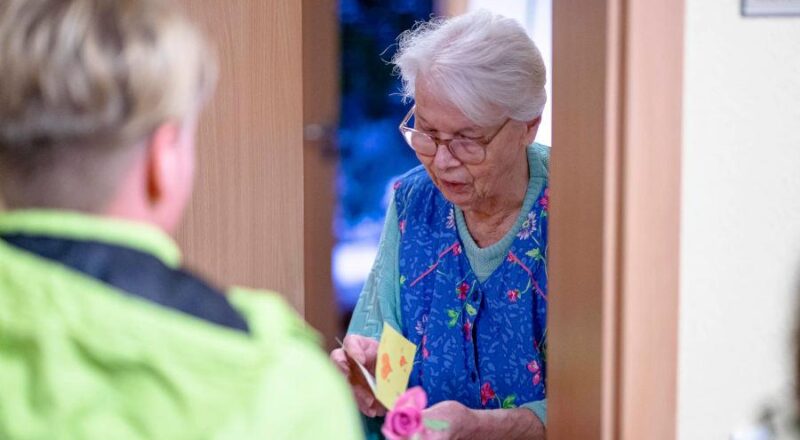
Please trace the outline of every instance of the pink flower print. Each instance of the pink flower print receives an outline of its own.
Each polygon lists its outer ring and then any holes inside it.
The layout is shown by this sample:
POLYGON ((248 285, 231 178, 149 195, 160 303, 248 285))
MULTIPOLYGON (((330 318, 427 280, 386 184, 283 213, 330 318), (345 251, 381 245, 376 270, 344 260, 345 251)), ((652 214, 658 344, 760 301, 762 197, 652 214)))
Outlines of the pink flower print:
POLYGON ((509 251, 509 252, 506 259, 507 262, 514 262, 516 259, 513 253, 514 252, 509 251))
POLYGON ((472 323, 468 320, 466 320, 463 326, 463 328, 464 336, 465 340, 470 341, 472 340, 472 327, 473 329, 472 323))
POLYGON ((456 290, 458 291, 457 296, 460 300, 464 301, 465 300, 470 287, 466 282, 462 282, 458 287, 456 290))
POLYGON ((537 361, 533 360, 527 365, 527 369, 534 374, 532 380, 533 385, 536 386, 541 382, 541 370, 539 365, 537 361))
POLYGON ((480 392, 481 392, 481 401, 483 406, 485 407, 489 400, 496 398, 495 392, 488 381, 482 385, 480 392))
POLYGON ((508 290, 507 295, 508 299, 513 303, 515 302, 519 299, 520 295, 520 291, 518 289, 514 289, 512 290, 508 290))
POLYGON ((427 335, 424 335, 422 339, 422 355, 423 359, 428 359, 430 355, 430 354, 426 346, 427 344, 427 335))
POLYGON ((541 207, 546 211, 550 210, 549 209, 549 188, 546 188, 543 194, 540 198, 538 202, 541 207))
POLYGON ((402 182, 401 180, 398 180, 394 182, 393 186, 393 190, 397 191, 396 190, 401 186, 402 182))
POLYGON ((462 252, 462 248, 460 244, 456 244, 453 249, 453 254, 456 255, 460 255, 462 252))
POLYGON ((398 225, 401 234, 404 234, 406 229, 406 220, 400 220, 398 225))

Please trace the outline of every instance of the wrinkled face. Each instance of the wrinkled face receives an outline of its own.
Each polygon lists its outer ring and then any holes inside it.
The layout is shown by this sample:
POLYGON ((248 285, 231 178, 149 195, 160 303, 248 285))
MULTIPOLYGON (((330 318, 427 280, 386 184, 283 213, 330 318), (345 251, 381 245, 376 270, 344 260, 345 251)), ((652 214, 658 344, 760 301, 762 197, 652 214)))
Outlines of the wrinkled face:
POLYGON ((539 124, 530 127, 523 122, 512 120, 503 126, 502 122, 496 126, 488 127, 477 126, 452 104, 442 100, 422 82, 418 82, 415 91, 416 110, 414 128, 430 134, 438 139, 445 140, 460 136, 475 138, 485 138, 494 137, 486 147, 486 158, 482 163, 475 165, 465 165, 452 155, 446 146, 439 145, 435 156, 416 155, 419 159, 444 197, 463 210, 479 209, 486 202, 501 194, 508 192, 508 177, 510 170, 518 170, 521 166, 527 168, 526 147, 532 141, 539 124))

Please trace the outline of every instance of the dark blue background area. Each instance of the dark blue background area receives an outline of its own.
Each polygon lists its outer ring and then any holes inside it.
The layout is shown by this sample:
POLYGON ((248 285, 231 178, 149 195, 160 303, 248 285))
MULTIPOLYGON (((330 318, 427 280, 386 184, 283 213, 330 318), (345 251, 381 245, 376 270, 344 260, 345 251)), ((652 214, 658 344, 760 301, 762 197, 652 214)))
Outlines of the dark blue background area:
POLYGON ((418 160, 399 133, 398 126, 412 104, 403 102, 400 95, 401 81, 393 72, 393 66, 389 63, 397 49, 397 37, 416 23, 430 19, 432 12, 432 0, 340 0, 341 76, 341 94, 340 125, 337 133, 340 159, 336 185, 339 197, 334 218, 334 228, 337 244, 334 250, 334 280, 338 301, 343 313, 342 323, 345 327, 349 321, 349 315, 357 300, 372 262, 364 253, 377 248, 385 215, 387 196, 391 179, 418 165, 418 160))
POLYGON ((382 202, 390 179, 417 165, 417 160, 396 129, 411 104, 403 104, 399 93, 401 85, 389 62, 395 53, 397 35, 414 26, 415 22, 429 19, 432 12, 432 0, 340 0, 340 7, 342 60, 341 69, 341 105, 339 134, 340 162, 337 185, 340 198, 336 218, 336 232, 340 239, 348 236, 348 229, 366 219, 382 220, 385 208, 382 202))

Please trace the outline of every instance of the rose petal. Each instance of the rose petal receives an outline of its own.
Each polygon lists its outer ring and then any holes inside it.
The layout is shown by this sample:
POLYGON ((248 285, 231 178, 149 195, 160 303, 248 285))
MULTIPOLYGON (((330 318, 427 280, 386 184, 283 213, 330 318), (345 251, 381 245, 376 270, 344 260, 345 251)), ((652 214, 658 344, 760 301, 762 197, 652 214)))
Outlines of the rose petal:
POLYGON ((392 426, 395 432, 405 436, 409 436, 414 434, 419 431, 422 425, 422 421, 421 412, 414 408, 406 407, 399 410, 392 426))
POLYGON ((381 430, 388 440, 404 440, 420 432, 424 429, 422 414, 421 410, 410 406, 400 408, 396 408, 388 413, 381 430))
POLYGON ((408 390, 398 398, 395 404, 395 408, 399 408, 409 406, 416 408, 423 411, 427 406, 427 396, 424 390, 421 387, 417 386, 408 390))
POLYGON ((393 429, 393 424, 397 414, 392 411, 389 411, 386 416, 384 422, 382 426, 381 431, 387 440, 403 440, 402 436, 393 429))

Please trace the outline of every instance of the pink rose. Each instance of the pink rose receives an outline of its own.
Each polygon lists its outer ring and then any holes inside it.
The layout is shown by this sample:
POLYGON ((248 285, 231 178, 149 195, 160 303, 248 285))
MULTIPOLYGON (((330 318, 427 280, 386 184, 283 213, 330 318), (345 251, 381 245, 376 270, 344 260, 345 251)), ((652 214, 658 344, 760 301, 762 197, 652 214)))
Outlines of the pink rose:
POLYGON ((397 400, 395 404, 395 409, 406 406, 410 406, 418 409, 421 411, 427 407, 427 395, 423 388, 418 386, 406 390, 397 400))
POLYGON ((396 402, 394 409, 388 412, 381 430, 385 437, 389 440, 405 440, 424 431, 424 424, 422 416, 422 411, 427 407, 427 397, 425 391, 420 387, 413 387, 400 396, 396 402))
POLYGON ((418 433, 423 429, 423 424, 421 411, 412 407, 406 407, 402 408, 397 408, 389 412, 386 417, 381 431, 388 440, 405 440, 418 433))

